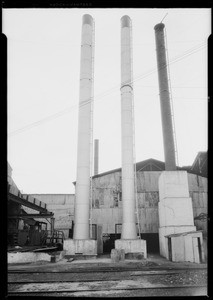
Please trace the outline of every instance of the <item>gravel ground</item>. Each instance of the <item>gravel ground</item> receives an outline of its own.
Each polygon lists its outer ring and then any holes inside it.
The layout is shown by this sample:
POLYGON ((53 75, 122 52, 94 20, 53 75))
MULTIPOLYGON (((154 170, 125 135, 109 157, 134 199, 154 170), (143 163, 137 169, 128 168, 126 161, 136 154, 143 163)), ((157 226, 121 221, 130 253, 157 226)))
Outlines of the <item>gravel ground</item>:
MULTIPOLYGON (((138 271, 134 272, 112 272, 100 273, 52 274, 10 274, 13 284, 9 284, 9 291, 17 291, 20 289, 26 292, 21 296, 30 296, 37 295, 33 293, 28 294, 30 290, 32 291, 40 290, 39 296, 68 297, 140 297, 173 296, 190 296, 207 295, 207 270, 183 270, 181 271, 174 271, 167 273, 147 275, 148 274, 143 275, 139 273, 136 275, 138 271), (32 282, 32 284, 16 284, 15 282, 21 278, 25 281, 32 282), (56 290, 52 295, 44 292, 56 290), (67 288, 71 289, 70 292, 62 291, 67 288), (51 281, 51 284, 45 283, 45 280, 51 281), (60 289, 62 293, 58 293, 60 289), (35 282, 41 282, 39 284, 35 282)), ((15 293, 16 297, 20 295, 15 293)))
MULTIPOLYGON (((93 281, 93 283, 88 284, 88 289, 92 289, 85 291, 77 291, 73 293, 66 292, 58 293, 58 291, 50 295, 54 297, 109 297, 139 297, 172 296, 190 296, 207 295, 207 264, 181 263, 173 263, 159 256, 150 256, 147 260, 137 261, 128 261, 116 263, 112 263, 110 259, 106 258, 86 262, 84 261, 68 262, 65 259, 56 263, 46 263, 42 262, 34 264, 22 265, 13 265, 9 266, 9 270, 30 272, 34 273, 8 273, 8 282, 10 286, 10 291, 16 290, 17 282, 29 282, 34 283, 38 282, 43 283, 47 282, 60 283, 63 287, 66 282, 70 282, 70 284, 75 286, 78 283, 87 285, 87 283, 93 281), (113 290, 113 285, 122 280, 133 281, 133 285, 138 285, 139 289, 128 289, 126 285, 127 290, 123 290, 119 286, 118 290, 113 290), (93 286, 98 285, 99 280, 99 285, 103 287, 102 291, 93 290, 93 286), (159 285, 167 287, 160 289, 159 285), (158 288, 146 288, 153 286, 158 288), (144 284, 145 288, 141 289, 144 284), (59 272, 67 272, 65 273, 57 273, 59 272), (112 282, 110 287, 110 281, 112 282), (189 289, 187 286, 191 286, 189 289)), ((51 296, 44 291, 38 296, 51 296)), ((26 290, 25 296, 28 296, 26 290)), ((28 295, 33 297, 33 294, 28 295)), ((131 288, 131 284, 128 286, 131 288)))
POLYGON ((191 271, 186 271, 174 274, 170 274, 159 276, 158 275, 150 277, 151 282, 154 283, 159 283, 167 285, 173 285, 171 286, 178 285, 203 285, 207 285, 207 271, 205 270, 193 271, 189 270, 191 271))
POLYGON ((168 274, 164 274, 156 275, 158 274, 150 275, 145 275, 140 272, 138 275, 134 272, 109 272, 103 273, 105 272, 99 273, 80 273, 76 274, 68 273, 59 274, 55 273, 44 274, 38 273, 30 274, 8 274, 8 282, 31 282, 62 281, 60 282, 67 281, 73 281, 77 282, 77 281, 100 280, 114 280, 129 279, 133 279, 137 280, 142 276, 146 278, 153 283, 159 283, 169 285, 207 285, 207 270, 192 270, 176 271, 174 270, 168 274))

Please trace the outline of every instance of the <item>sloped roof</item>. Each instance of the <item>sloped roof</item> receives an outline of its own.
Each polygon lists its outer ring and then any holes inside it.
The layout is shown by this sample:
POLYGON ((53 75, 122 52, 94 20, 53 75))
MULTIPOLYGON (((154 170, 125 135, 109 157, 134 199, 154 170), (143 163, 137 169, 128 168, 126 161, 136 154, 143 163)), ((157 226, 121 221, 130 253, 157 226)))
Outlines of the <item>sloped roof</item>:
MULTIPOLYGON (((189 166, 177 167, 177 170, 184 170, 190 173, 202 176, 203 177, 207 177, 207 152, 199 152, 196 157, 194 162, 192 166, 189 166)), ((151 158, 148 159, 140 162, 136 162, 136 171, 164 171, 165 169, 165 163, 161 161, 151 158)), ((117 172, 121 172, 121 168, 117 168, 112 170, 95 175, 91 178, 96 178, 117 172)), ((75 185, 76 181, 72 183, 75 185)))
MULTIPOLYGON (((203 177, 207 177, 207 163, 208 159, 207 158, 207 152, 199 152, 196 157, 192 166, 189 166, 177 167, 177 170, 184 170, 190 173, 202 176, 203 177)), ((165 169, 165 163, 161 161, 151 158, 146 160, 136 163, 136 171, 164 171, 165 169)), ((95 178, 109 174, 116 172, 121 172, 121 168, 117 168, 106 172, 95 175, 95 176, 92 177, 95 178)))
MULTIPOLYGON (((161 161, 154 159, 151 158, 140 162, 138 162, 136 164, 136 171, 160 171, 165 170, 165 163, 161 161)), ((121 172, 121 168, 117 168, 103 173, 98 174, 93 176, 93 178, 95 178, 109 174, 117 172, 121 172)))
MULTIPOLYGON (((152 158, 139 162, 136 163, 136 171, 161 171, 165 170, 165 163, 161 161, 152 158)), ((93 176, 92 178, 96 178, 107 175, 113 173, 117 172, 121 172, 121 168, 117 168, 109 171, 98 174, 93 176)), ((75 184, 76 182, 76 181, 72 183, 75 184)), ((182 169, 180 168, 179 168, 177 169, 182 169)))
POLYGON ((208 176, 207 164, 208 160, 208 156, 207 152, 201 151, 203 152, 198 152, 198 153, 194 161, 192 166, 191 167, 190 172, 197 174, 201 176, 206 177, 208 176))

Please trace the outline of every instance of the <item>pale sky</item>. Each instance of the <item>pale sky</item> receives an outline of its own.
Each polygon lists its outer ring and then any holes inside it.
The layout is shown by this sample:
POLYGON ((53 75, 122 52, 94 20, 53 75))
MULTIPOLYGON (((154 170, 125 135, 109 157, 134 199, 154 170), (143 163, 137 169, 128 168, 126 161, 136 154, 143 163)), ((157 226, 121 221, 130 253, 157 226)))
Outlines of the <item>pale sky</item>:
POLYGON ((191 165, 199 151, 207 151, 207 39, 211 32, 211 9, 192 9, 3 9, 3 31, 8 39, 8 160, 13 170, 13 178, 19 189, 26 193, 75 193, 72 182, 76 180, 78 102, 79 97, 80 55, 82 16, 86 13, 91 14, 95 22, 94 105, 94 139, 99 139, 99 173, 121 167, 120 58, 120 18, 127 14, 132 19, 133 39, 133 69, 134 91, 136 162, 152 158, 164 161, 163 145, 158 84, 154 26, 162 20, 166 27, 171 87, 174 110, 179 166, 191 165))

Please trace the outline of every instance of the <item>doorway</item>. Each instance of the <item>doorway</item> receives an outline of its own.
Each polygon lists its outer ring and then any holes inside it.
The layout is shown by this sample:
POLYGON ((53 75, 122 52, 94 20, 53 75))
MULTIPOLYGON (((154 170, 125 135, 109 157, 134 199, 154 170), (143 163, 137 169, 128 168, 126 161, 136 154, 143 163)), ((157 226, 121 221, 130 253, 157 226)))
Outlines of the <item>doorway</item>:
POLYGON ((160 250, 159 245, 159 234, 157 233, 142 233, 141 235, 141 239, 146 240, 147 248, 147 253, 151 253, 155 254, 153 253, 159 254, 160 250))
POLYGON ((106 233, 102 235, 103 243, 103 254, 107 254, 111 253, 111 250, 115 248, 115 240, 120 239, 121 235, 120 233, 114 234, 108 234, 106 233))

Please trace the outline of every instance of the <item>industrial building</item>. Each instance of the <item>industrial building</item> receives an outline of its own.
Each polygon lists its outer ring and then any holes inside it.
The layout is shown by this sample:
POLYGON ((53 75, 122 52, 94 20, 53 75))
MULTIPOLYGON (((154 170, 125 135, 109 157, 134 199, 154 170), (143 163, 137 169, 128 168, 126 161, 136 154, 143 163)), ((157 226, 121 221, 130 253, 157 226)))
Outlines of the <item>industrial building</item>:
MULTIPOLYGON (((115 235, 113 246, 113 253, 119 257, 121 250, 125 253, 140 253, 147 259, 148 242, 143 235, 159 233, 159 249, 161 255, 173 261, 183 261, 202 262, 204 258, 203 233, 196 228, 194 220, 193 203, 194 188, 198 193, 198 203, 203 195, 205 200, 206 183, 199 183, 204 180, 198 178, 194 187, 192 183, 196 180, 196 175, 189 176, 186 170, 180 170, 177 165, 177 150, 171 93, 169 83, 169 74, 165 36, 165 26, 162 22, 154 26, 155 34, 160 103, 163 139, 165 162, 165 171, 153 171, 149 173, 137 171, 137 167, 135 159, 134 108, 133 65, 132 40, 132 22, 128 15, 123 16, 120 23, 121 33, 121 83, 120 87, 121 97, 121 158, 122 164, 120 172, 114 171, 105 174, 97 175, 91 180, 91 166, 93 127, 93 105, 94 99, 93 95, 94 77, 94 21, 91 15, 84 15, 82 21, 79 109, 76 192, 74 206, 74 220, 73 237, 64 241, 64 248, 68 254, 74 255, 78 253, 89 255, 95 255, 103 252, 103 234, 115 235)), ((207 205, 202 202, 203 207, 207 205)))
MULTIPOLYGON (((121 178, 121 167, 110 171, 94 175, 92 178, 92 187, 93 191, 91 217, 92 217, 93 231, 94 238, 97 238, 95 230, 101 226, 103 247, 103 253, 109 253, 114 247, 114 243, 115 239, 120 238, 122 225, 122 201, 121 178)), ((153 159, 149 159, 136 164, 137 176, 138 221, 140 227, 141 237, 147 241, 147 253, 155 252, 159 253, 159 215, 158 211, 159 195, 158 179, 160 175, 165 169, 165 163, 161 161, 153 159)), ((194 161, 191 167, 190 166, 179 168, 179 170, 187 170, 190 197, 192 198, 193 212, 194 222, 197 230, 203 230, 204 240, 204 247, 206 247, 207 237, 207 185, 208 181, 207 176, 207 152, 199 152, 194 161)), ((48 210, 54 213, 55 221, 55 229, 64 232, 64 238, 73 238, 74 214, 74 208, 75 194, 32 194, 31 196, 36 198, 47 204, 48 210)), ((136 226, 138 232, 140 228, 136 226)))
MULTIPOLYGON (((135 159, 133 86, 132 65, 132 26, 131 19, 127 16, 121 17, 121 158, 122 164, 121 168, 98 174, 98 143, 95 144, 95 173, 92 177, 93 114, 94 56, 94 19, 89 15, 84 15, 82 21, 80 82, 78 128, 77 173, 75 187, 75 195, 54 195, 46 194, 22 195, 26 200, 33 199, 38 199, 41 207, 43 202, 46 214, 50 212, 54 213, 55 229, 63 232, 63 247, 69 255, 81 254, 88 255, 95 255, 109 252, 113 249, 127 253, 142 253, 144 258, 147 258, 147 253, 156 252, 173 261, 182 261, 203 262, 207 254, 206 248, 207 238, 207 152, 199 152, 192 166, 178 167, 176 161, 177 150, 175 143, 174 125, 168 80, 167 61, 164 37, 164 24, 160 23, 155 26, 156 50, 158 70, 159 88, 165 163, 154 159, 150 159, 136 163, 135 159)), ((17 197, 23 197, 18 193, 17 197)))

